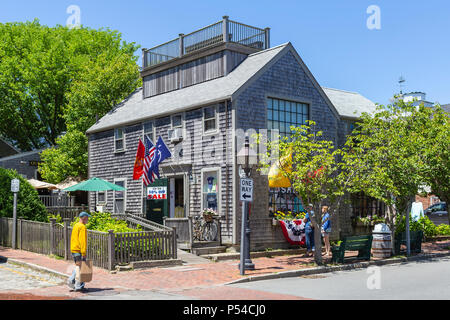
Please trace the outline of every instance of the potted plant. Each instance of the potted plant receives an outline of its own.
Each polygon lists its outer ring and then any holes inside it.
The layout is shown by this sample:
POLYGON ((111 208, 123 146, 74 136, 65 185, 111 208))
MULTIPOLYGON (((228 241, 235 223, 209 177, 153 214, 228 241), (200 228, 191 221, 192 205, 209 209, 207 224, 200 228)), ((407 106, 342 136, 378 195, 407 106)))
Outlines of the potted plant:
POLYGON ((208 209, 204 209, 202 215, 203 213, 203 217, 206 222, 211 222, 213 220, 213 216, 217 214, 213 209, 207 208, 208 209))

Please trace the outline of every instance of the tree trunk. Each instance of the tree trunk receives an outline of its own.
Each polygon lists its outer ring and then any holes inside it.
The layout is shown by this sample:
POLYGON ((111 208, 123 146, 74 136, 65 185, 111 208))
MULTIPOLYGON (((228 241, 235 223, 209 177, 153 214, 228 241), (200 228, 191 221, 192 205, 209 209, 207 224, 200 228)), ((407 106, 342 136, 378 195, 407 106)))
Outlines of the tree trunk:
POLYGON ((314 242, 315 246, 314 259, 316 264, 319 265, 323 265, 322 250, 321 230, 321 226, 319 225, 317 225, 314 229, 314 242))

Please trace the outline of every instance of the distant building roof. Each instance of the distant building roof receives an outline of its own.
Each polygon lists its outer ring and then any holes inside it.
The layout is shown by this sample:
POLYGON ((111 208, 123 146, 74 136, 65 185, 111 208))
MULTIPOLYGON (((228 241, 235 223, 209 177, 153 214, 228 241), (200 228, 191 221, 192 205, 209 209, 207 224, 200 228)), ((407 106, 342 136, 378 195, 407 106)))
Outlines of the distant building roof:
POLYGON ((322 87, 322 88, 337 110, 340 116, 342 117, 359 118, 363 112, 372 113, 376 111, 376 107, 375 103, 360 94, 355 92, 351 92, 337 89, 322 87))
POLYGON ((37 154, 38 154, 44 150, 46 149, 39 149, 37 150, 30 151, 26 152, 23 152, 15 154, 5 157, 0 158, 0 162, 11 161, 9 160, 19 159, 30 155, 37 154))
POLYGON ((450 104, 445 104, 447 105, 441 105, 441 106, 444 110, 446 112, 450 113, 450 104))
POLYGON ((13 155, 18 154, 20 151, 13 146, 7 142, 0 138, 0 158, 1 158, 13 155))

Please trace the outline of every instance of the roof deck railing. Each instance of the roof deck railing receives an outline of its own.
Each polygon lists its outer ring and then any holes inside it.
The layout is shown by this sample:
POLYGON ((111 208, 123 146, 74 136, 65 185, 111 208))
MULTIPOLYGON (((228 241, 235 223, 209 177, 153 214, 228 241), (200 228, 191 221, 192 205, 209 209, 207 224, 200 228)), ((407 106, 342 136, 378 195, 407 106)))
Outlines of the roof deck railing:
POLYGON ((143 68, 154 66, 159 64, 214 45, 220 43, 228 42, 237 43, 249 47, 259 49, 266 49, 270 47, 270 28, 261 29, 237 22, 229 20, 228 16, 224 16, 222 20, 186 35, 180 34, 178 38, 149 49, 143 49, 143 68))

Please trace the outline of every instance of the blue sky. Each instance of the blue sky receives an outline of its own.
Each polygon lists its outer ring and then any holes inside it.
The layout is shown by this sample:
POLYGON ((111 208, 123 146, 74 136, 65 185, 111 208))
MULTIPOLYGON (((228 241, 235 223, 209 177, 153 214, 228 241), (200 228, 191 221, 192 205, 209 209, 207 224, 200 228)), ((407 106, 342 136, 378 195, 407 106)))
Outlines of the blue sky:
POLYGON ((414 0, 324 0, 320 1, 292 0, 267 1, 237 0, 220 1, 214 0, 175 0, 169 1, 135 0, 122 1, 108 0, 65 0, 17 1, 1 0, 0 5, 0 22, 25 21, 37 18, 44 24, 51 26, 59 24, 65 25, 69 15, 65 10, 71 5, 78 5, 81 10, 81 24, 93 28, 108 28, 120 31, 126 41, 133 42, 148 48, 175 38, 180 33, 187 33, 220 20, 223 15, 229 15, 230 19, 259 27, 271 27, 271 46, 290 41, 321 85, 329 87, 358 92, 377 103, 387 104, 391 96, 399 91, 398 78, 402 75, 406 80, 404 91, 425 91, 428 100, 445 104, 450 102, 450 2, 443 0, 418 1, 414 0), (366 11, 370 5, 378 5, 381 11, 381 30, 368 30, 366 23, 370 15, 366 11))

